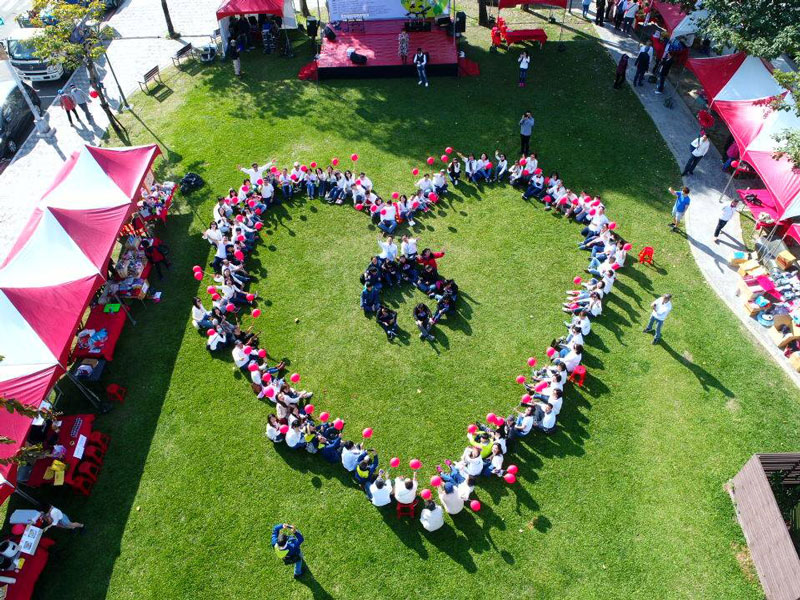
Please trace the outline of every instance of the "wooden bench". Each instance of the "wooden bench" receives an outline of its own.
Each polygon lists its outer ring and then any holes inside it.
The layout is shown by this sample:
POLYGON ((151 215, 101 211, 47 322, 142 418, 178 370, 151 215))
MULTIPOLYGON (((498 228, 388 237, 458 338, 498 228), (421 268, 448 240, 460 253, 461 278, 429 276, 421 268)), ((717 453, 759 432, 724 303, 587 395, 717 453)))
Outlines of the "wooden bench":
POLYGON ((192 56, 194 53, 194 48, 191 42, 187 44, 180 48, 172 58, 173 64, 179 68, 181 63, 181 59, 192 56))
POLYGON ((142 90, 147 94, 151 91, 147 87, 150 82, 156 81, 159 83, 164 84, 160 77, 160 70, 158 66, 156 66, 146 72, 143 77, 143 81, 138 82, 142 90))

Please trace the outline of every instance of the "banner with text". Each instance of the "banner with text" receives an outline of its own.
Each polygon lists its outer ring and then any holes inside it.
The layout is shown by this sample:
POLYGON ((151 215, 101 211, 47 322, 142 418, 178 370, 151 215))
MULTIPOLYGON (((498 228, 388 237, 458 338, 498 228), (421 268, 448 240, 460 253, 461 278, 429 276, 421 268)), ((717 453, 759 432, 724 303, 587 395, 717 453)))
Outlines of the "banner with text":
POLYGON ((432 18, 448 14, 449 10, 449 0, 328 0, 329 13, 331 21, 339 21, 353 19, 375 20, 388 19, 432 18))

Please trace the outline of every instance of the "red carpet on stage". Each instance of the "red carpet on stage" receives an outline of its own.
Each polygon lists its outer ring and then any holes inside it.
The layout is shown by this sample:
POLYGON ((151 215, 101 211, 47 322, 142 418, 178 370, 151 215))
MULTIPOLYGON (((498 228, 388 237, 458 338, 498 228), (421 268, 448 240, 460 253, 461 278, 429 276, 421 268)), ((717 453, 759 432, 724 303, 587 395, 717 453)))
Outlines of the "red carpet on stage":
POLYGON ((434 23, 431 32, 409 32, 409 50, 408 63, 404 66, 398 53, 398 36, 407 22, 403 20, 380 20, 360 22, 341 22, 339 30, 330 25, 336 34, 336 39, 332 42, 323 37, 323 44, 317 62, 319 78, 334 77, 359 77, 404 76, 415 75, 416 71, 412 62, 416 48, 421 48, 429 54, 428 74, 447 74, 456 75, 458 70, 458 59, 455 38, 447 35, 446 30, 437 28, 434 23), (367 65, 355 65, 347 56, 348 48, 353 48, 357 53, 367 57, 367 65))

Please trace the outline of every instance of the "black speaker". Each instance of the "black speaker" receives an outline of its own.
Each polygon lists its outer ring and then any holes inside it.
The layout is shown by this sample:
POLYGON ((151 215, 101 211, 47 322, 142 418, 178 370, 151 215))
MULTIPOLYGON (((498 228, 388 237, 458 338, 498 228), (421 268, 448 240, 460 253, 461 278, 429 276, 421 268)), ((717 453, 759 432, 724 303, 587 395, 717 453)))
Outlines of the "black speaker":
POLYGON ((350 59, 352 63, 359 65, 367 65, 367 57, 356 52, 352 52, 350 55, 350 59))
POLYGON ((447 15, 441 15, 443 16, 439 16, 435 19, 437 27, 446 27, 450 25, 451 24, 451 20, 449 16, 447 15))
POLYGON ((324 35, 328 41, 335 41, 336 39, 336 33, 330 28, 331 27, 326 25, 324 29, 324 35))
POLYGON ((455 25, 456 23, 455 31, 458 33, 464 33, 466 30, 466 15, 462 10, 456 13, 455 25))
POLYGON ((318 31, 319 23, 316 19, 308 18, 306 25, 307 33, 310 38, 316 38, 318 31))

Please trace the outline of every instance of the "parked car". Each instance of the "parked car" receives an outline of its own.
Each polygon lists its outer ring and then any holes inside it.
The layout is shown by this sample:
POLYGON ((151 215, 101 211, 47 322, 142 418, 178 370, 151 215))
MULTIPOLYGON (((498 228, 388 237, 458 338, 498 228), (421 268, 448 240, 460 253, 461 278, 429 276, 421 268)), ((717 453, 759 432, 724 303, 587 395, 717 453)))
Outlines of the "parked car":
POLYGON ((53 81, 62 78, 65 73, 64 68, 57 64, 50 64, 35 56, 31 38, 40 33, 41 29, 29 28, 15 31, 5 42, 6 51, 11 63, 21 78, 33 81, 53 81))
MULTIPOLYGON (((19 147, 25 140, 32 129, 33 123, 33 114, 26 101, 13 79, 9 78, 5 80, 0 79, 0 156, 5 157, 14 155, 19 147)), ((34 105, 41 109, 41 102, 34 89, 23 82, 26 90, 34 105)))

